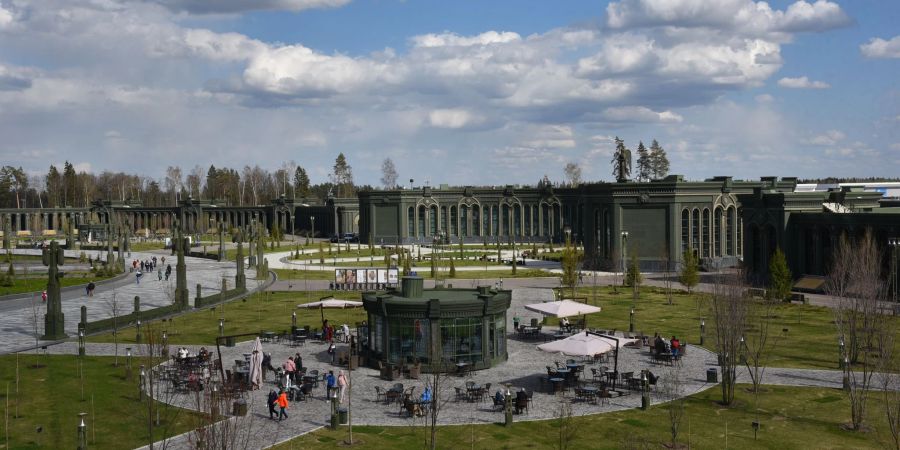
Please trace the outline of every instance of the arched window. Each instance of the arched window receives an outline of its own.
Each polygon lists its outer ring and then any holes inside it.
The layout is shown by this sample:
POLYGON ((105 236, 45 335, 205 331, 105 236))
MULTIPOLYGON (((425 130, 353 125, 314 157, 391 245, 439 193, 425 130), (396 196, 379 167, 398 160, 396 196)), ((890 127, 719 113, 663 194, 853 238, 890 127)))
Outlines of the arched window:
POLYGON ((440 206, 440 218, 439 222, 440 224, 439 229, 449 234, 450 230, 448 219, 449 217, 446 206, 440 206))
POLYGON ((737 240, 736 255, 743 255, 743 225, 742 210, 737 210, 736 213, 738 218, 737 223, 737 228, 736 232, 737 236, 737 240))
POLYGON ((704 257, 708 257, 712 256, 710 252, 710 223, 711 219, 710 215, 710 211, 707 207, 703 211, 701 232, 702 246, 702 254, 704 257))
POLYGON ((469 208, 465 205, 461 205, 459 209, 460 221, 460 237, 469 237, 468 218, 468 212, 469 208))
POLYGON ((499 209, 497 205, 491 205, 491 236, 499 236, 500 219, 499 216, 499 209))
POLYGON ((438 233, 438 210, 437 206, 432 206, 430 209, 430 235, 435 237, 438 233))
POLYGON ((526 204, 524 214, 524 236, 531 236, 531 221, 532 211, 530 206, 526 204))
POLYGON ((450 235, 455 236, 459 235, 458 231, 458 227, 457 206, 450 206, 450 212, 449 219, 450 225, 449 229, 450 231, 450 235))
POLYGON ((480 217, 481 208, 477 205, 472 205, 472 232, 473 236, 482 236, 481 223, 481 215, 480 217))
POLYGON ((504 236, 511 236, 510 229, 511 224, 510 221, 511 217, 509 204, 502 204, 501 207, 501 221, 502 225, 500 234, 504 236))
POLYGON ((541 232, 540 233, 539 210, 539 205, 531 205, 532 217, 531 216, 532 223, 532 231, 531 236, 540 236, 541 232))
POLYGON ((722 231, 723 213, 721 207, 716 207, 715 210, 713 224, 713 245, 714 255, 718 257, 722 257, 722 231))
POLYGON ((553 210, 551 234, 554 236, 560 235, 562 228, 561 213, 561 209, 559 203, 553 205, 553 210))
POLYGON ((729 207, 726 211, 726 224, 725 229, 726 237, 725 235, 726 245, 726 255, 732 256, 735 255, 734 248, 734 236, 735 214, 735 210, 733 207, 729 207))
POLYGON ((490 236, 491 218, 491 207, 482 207, 482 218, 483 236, 490 236))
POLYGON ((518 237, 522 235, 522 231, 521 227, 522 221, 522 210, 520 204, 515 204, 513 208, 513 235, 518 237))
POLYGON ((692 237, 691 247, 695 255, 699 255, 700 249, 700 243, 701 239, 700 234, 701 225, 700 220, 700 213, 699 209, 692 209, 692 219, 691 223, 692 237))
POLYGON ((607 209, 603 212, 604 218, 603 226, 605 238, 605 243, 604 254, 606 258, 610 257, 612 245, 611 216, 611 212, 607 209))
POLYGON ((686 252, 689 247, 690 231, 690 213, 687 209, 683 209, 681 216, 681 253, 686 252))
POLYGON ((414 208, 411 205, 408 209, 408 216, 407 233, 410 238, 416 235, 415 216, 414 208))
POLYGON ((548 204, 542 204, 541 207, 542 232, 542 236, 549 237, 550 235, 550 212, 551 210, 548 204))
POLYGON ((418 216, 418 233, 417 237, 421 238, 425 236, 426 216, 426 207, 423 205, 419 207, 418 216))

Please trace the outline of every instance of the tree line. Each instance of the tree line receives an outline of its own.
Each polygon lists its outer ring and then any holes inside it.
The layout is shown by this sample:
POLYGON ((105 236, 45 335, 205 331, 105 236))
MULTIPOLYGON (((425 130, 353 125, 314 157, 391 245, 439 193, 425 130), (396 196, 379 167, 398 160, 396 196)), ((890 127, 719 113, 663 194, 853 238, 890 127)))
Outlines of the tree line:
POLYGON ((145 206, 172 206, 189 197, 198 200, 213 200, 239 206, 266 204, 273 199, 283 196, 301 201, 325 200, 330 194, 336 197, 349 197, 355 195, 357 189, 371 189, 368 185, 358 186, 354 184, 352 170, 344 154, 339 153, 327 181, 313 184, 306 169, 293 161, 284 161, 278 169, 269 170, 256 165, 239 168, 211 165, 207 168, 198 165, 186 170, 179 166, 168 166, 163 177, 159 179, 145 175, 105 170, 98 174, 76 170, 73 164, 66 160, 61 170, 55 165, 50 165, 46 174, 29 174, 20 167, 6 166, 0 167, 0 208, 88 207, 92 201, 99 199, 118 201, 139 201, 145 206))

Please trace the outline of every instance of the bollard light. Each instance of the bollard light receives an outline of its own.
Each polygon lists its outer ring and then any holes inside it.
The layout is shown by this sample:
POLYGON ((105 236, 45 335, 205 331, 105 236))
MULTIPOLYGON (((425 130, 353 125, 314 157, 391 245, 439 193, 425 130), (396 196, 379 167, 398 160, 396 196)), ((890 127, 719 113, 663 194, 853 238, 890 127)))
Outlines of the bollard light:
POLYGON ((78 414, 80 421, 77 427, 77 450, 87 450, 87 440, 86 425, 84 419, 87 413, 82 412, 78 414))
POLYGON ((297 315, 295 310, 293 313, 292 311, 292 327, 296 328, 297 324, 297 315))
POLYGON ((224 318, 220 318, 219 321, 219 333, 220 337, 224 336, 224 324, 225 320, 224 318))
POLYGON ((843 366, 844 368, 842 378, 842 386, 845 391, 849 391, 850 387, 849 374, 849 370, 850 364, 849 359, 846 355, 843 360, 843 366))
POLYGON ((136 344, 140 344, 142 339, 141 332, 141 321, 139 318, 136 322, 136 344))
POLYGON ((846 352, 845 354, 845 343, 842 335, 839 339, 839 368, 843 369, 845 367, 844 365, 846 352), (841 358, 843 357, 844 359, 841 358))
POLYGON ((131 374, 132 362, 132 354, 131 347, 126 347, 126 379, 130 379, 131 374))
POLYGON ((164 358, 168 358, 169 353, 169 349, 168 340, 167 330, 163 330, 162 337, 162 351, 164 358))
POLYGON ((704 345, 705 331, 705 320, 701 318, 700 329, 700 345, 704 345))
POLYGON ((513 422, 512 405, 512 394, 510 388, 510 384, 505 384, 506 388, 505 397, 505 426, 511 426, 513 422))
POLYGON ((85 351, 85 336, 84 331, 83 329, 79 329, 78 334, 78 352, 79 356, 85 356, 86 352, 85 351))
POLYGON ((648 379, 647 374, 647 369, 641 370, 641 380, 640 378, 642 394, 641 407, 642 410, 647 410, 650 405, 650 396, 648 379))
POLYGON ((139 383, 139 399, 143 401, 143 397, 146 381, 146 377, 145 366, 140 364, 139 383))
POLYGON ((630 313, 630 317, 629 332, 634 332, 634 316, 635 312, 634 308, 631 308, 630 313))

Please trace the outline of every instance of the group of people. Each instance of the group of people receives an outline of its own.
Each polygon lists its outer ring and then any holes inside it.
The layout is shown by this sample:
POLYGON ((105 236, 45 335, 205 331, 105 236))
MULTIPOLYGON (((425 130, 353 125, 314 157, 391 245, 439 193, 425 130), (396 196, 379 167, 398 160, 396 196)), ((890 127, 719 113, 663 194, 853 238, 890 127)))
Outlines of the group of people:
POLYGON ((676 358, 680 356, 681 346, 680 342, 674 334, 668 344, 657 332, 654 338, 654 349, 657 354, 662 354, 670 352, 673 358, 676 358))
POLYGON ((158 260, 156 256, 144 261, 136 260, 132 260, 132 269, 135 273, 137 285, 139 283, 145 272, 151 272, 156 270, 158 276, 158 280, 161 281, 164 279, 167 281, 171 275, 172 269, 171 264, 167 265, 165 263, 165 255, 158 260), (165 270, 163 270, 163 266, 165 266, 165 270))
MULTIPOLYGON (((290 381, 277 391, 271 389, 267 397, 267 402, 270 420, 280 420, 288 418, 287 411, 289 403, 287 391, 290 387, 290 381)), ((334 395, 337 395, 342 403, 344 402, 345 392, 348 385, 348 380, 343 370, 340 370, 337 376, 331 370, 324 378, 326 389, 326 399, 330 398, 334 395)), ((293 357, 289 357, 283 366, 287 374, 289 369, 295 369, 290 373, 297 374, 296 364, 293 357)), ((289 381, 294 375, 286 377, 289 381)))

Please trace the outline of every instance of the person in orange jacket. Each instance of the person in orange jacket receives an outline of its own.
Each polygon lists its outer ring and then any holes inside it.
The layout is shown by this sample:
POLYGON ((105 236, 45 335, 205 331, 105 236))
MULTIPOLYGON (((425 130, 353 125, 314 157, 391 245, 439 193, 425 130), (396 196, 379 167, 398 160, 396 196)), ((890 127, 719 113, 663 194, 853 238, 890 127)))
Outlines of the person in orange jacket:
POLYGON ((286 414, 286 410, 289 405, 287 397, 287 393, 282 389, 279 394, 278 398, 275 402, 280 409, 278 419, 280 422, 284 418, 288 418, 288 415, 286 414))

